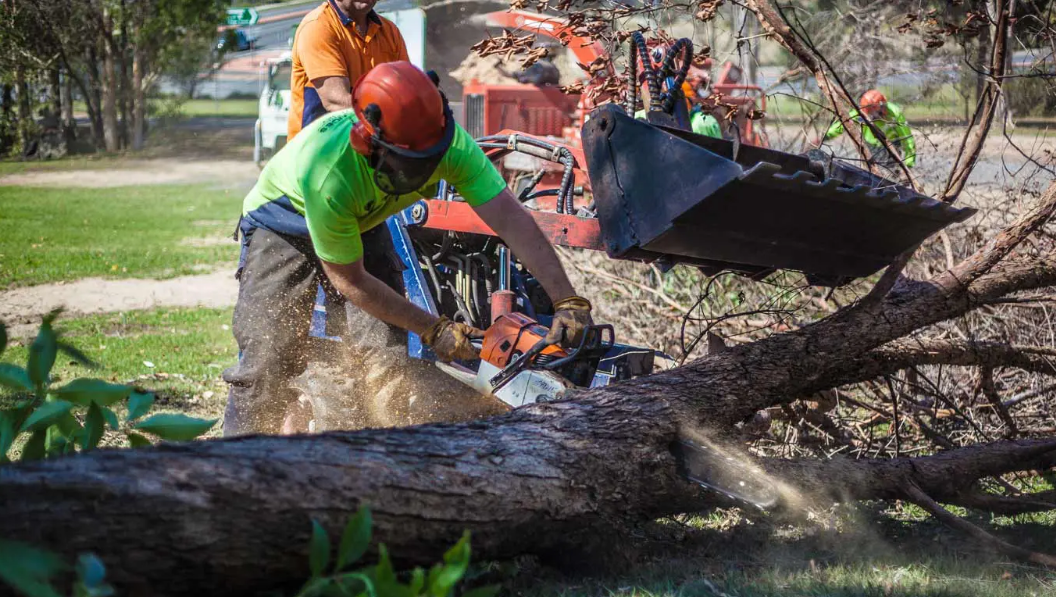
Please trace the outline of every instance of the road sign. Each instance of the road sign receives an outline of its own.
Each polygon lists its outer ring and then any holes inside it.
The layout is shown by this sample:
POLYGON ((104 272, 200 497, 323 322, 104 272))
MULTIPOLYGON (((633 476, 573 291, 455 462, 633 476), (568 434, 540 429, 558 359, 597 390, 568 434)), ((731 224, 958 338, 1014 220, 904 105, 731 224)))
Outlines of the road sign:
POLYGON ((226 24, 230 26, 251 26, 256 24, 259 19, 259 15, 256 9, 249 7, 243 8, 233 8, 227 9, 227 15, 226 24))

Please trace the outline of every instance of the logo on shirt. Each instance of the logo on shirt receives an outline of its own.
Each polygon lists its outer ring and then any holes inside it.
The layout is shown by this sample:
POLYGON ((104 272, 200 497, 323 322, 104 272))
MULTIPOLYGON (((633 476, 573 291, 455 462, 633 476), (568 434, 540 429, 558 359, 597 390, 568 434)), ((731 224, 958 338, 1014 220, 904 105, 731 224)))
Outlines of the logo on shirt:
POLYGON ((348 111, 334 114, 328 117, 320 126, 320 133, 323 133, 343 122, 352 119, 355 113, 351 110, 348 111))

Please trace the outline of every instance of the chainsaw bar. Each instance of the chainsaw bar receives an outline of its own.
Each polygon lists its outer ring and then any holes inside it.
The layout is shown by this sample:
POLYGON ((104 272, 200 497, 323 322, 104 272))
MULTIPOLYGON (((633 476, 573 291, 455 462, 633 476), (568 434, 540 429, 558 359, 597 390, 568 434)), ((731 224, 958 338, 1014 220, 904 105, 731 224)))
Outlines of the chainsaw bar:
POLYGON ((771 508, 778 503, 780 497, 776 487, 757 467, 748 461, 686 438, 680 438, 676 451, 682 474, 690 481, 738 502, 748 504, 764 510, 771 508))

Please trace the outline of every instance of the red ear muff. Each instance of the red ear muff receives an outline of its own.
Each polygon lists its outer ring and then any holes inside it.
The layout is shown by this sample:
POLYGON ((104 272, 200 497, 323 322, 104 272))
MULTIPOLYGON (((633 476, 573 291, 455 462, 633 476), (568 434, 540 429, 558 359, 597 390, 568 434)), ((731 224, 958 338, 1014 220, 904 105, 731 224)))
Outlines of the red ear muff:
POLYGON ((364 156, 368 156, 373 152, 372 133, 365 122, 359 121, 354 124, 350 134, 350 144, 357 153, 364 156))

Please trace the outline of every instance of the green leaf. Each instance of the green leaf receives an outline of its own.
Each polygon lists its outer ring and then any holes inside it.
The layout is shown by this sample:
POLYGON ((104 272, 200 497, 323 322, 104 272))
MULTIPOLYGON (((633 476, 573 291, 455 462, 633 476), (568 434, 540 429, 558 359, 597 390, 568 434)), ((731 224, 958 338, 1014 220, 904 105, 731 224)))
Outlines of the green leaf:
POLYGON ((493 597, 501 591, 502 586, 499 584, 492 584, 478 587, 463 593, 461 597, 493 597))
POLYGON ((157 414, 135 424, 133 428, 155 435, 164 440, 175 441, 187 441, 192 440, 205 433, 216 424, 218 419, 207 420, 190 417, 182 414, 157 414))
POLYGON ((128 402, 128 412, 126 417, 126 421, 131 421, 145 415, 150 409, 154 403, 155 397, 153 393, 142 393, 137 391, 132 393, 128 402))
POLYGON ((152 445, 149 439, 139 434, 132 432, 127 432, 126 435, 132 448, 148 447, 152 445))
POLYGON ((49 426, 56 423, 74 407, 72 403, 62 400, 54 400, 56 401, 45 402, 35 409, 29 416, 22 425, 21 431, 29 431, 44 430, 49 426))
POLYGON ((388 552, 387 547, 383 543, 378 546, 379 552, 379 560, 375 570, 375 579, 378 584, 388 584, 396 582, 396 577, 388 552))
POLYGON ((34 387, 26 371, 18 366, 6 363, 0 363, 0 385, 4 386, 17 391, 32 391, 34 387))
POLYGON ((38 460, 44 457, 46 453, 45 443, 47 436, 47 431, 43 429, 34 432, 23 447, 22 451, 21 460, 26 461, 38 460))
POLYGON ((79 585, 77 593, 86 597, 107 597, 114 594, 114 590, 105 580, 106 569, 101 560, 92 553, 84 553, 79 556, 75 568, 79 585))
POLYGON ((91 403, 96 403, 100 406, 108 406, 129 396, 133 389, 131 386, 109 383, 102 380, 85 378, 78 378, 59 388, 51 390, 51 393, 57 395, 63 399, 86 407, 91 403))
POLYGON ((105 407, 100 407, 100 409, 104 419, 110 426, 114 431, 119 431, 119 423, 117 415, 114 411, 109 408, 105 407))
POLYGON ((317 595, 325 595, 327 594, 326 590, 331 587, 332 579, 329 577, 321 577, 319 578, 310 578, 302 589, 297 593, 296 597, 314 597, 317 595))
POLYGON ((64 311, 64 307, 57 307, 51 311, 42 318, 42 324, 51 327, 54 322, 60 314, 64 311))
POLYGON ((86 587, 94 587, 103 583, 105 579, 105 567, 101 561, 93 554, 89 553, 79 555, 76 567, 77 577, 86 587))
POLYGON ((89 450, 94 449, 102 438, 105 425, 105 421, 100 406, 96 403, 92 401, 85 419, 83 436, 81 446, 83 450, 89 450))
POLYGON ((410 581, 409 588, 411 594, 416 596, 422 594, 422 590, 425 585, 425 571, 420 567, 416 567, 412 572, 411 583, 410 581))
POLYGON ((47 384, 57 353, 57 337, 47 316, 37 335, 30 347, 27 368, 28 376, 35 386, 42 387, 47 384))
POLYGON ((22 409, 8 409, 0 412, 0 462, 7 462, 7 454, 17 435, 17 430, 22 417, 22 409))
POLYGON ((470 556, 470 531, 465 531, 459 542, 444 554, 444 564, 430 584, 430 594, 434 597, 447 597, 453 588, 460 580, 468 567, 470 556))
POLYGON ((354 516, 347 523, 341 538, 335 570, 340 571, 361 558, 368 548, 370 543, 372 527, 372 519, 369 507, 363 505, 354 516))
POLYGON ((0 323, 0 355, 5 351, 8 341, 8 337, 7 333, 6 326, 1 320, 0 323))
POLYGON ((365 595, 376 596, 375 588, 369 575, 362 572, 348 572, 332 577, 336 587, 342 596, 351 597, 355 595, 365 595))
POLYGON ((329 562, 331 546, 328 535, 321 525, 316 521, 312 519, 312 535, 310 541, 309 567, 313 578, 320 577, 329 562))
POLYGON ((71 412, 60 416, 53 424, 50 431, 55 435, 61 435, 70 438, 74 437, 82 431, 82 426, 76 418, 71 412))
POLYGON ((97 368, 98 364, 80 350, 68 343, 60 340, 56 343, 59 350, 83 366, 90 368, 97 368))
POLYGON ((62 560, 54 554, 20 543, 0 539, 0 578, 19 593, 28 597, 59 597, 58 593, 47 582, 64 568, 62 560))

